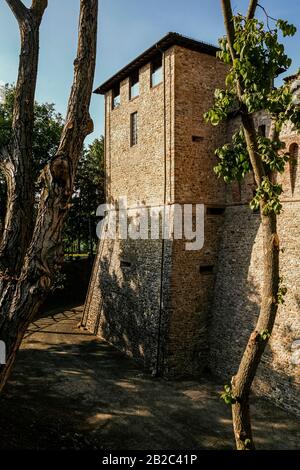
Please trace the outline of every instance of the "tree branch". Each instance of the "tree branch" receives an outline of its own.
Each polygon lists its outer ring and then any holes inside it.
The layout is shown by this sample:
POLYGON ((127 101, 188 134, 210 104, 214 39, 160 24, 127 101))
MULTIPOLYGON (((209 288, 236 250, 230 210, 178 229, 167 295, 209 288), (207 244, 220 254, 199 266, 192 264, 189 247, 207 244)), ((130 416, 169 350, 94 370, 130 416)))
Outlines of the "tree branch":
MULTIPOLYGON (((245 137, 250 159, 252 165, 257 186, 260 186, 261 183, 265 174, 264 168, 261 159, 259 158, 256 137, 256 133, 253 118, 247 111, 243 102, 243 89, 241 83, 238 81, 236 86, 237 90, 237 95, 239 102, 239 106, 241 110, 241 118, 245 137)), ((230 0, 221 0, 227 39, 232 59, 233 62, 237 56, 234 49, 235 33, 233 18, 233 14, 230 0)), ((257 2, 252 0, 249 8, 251 9, 250 14, 255 11, 256 5, 253 5, 257 2)))
POLYGON ((236 56, 236 54, 233 46, 235 38, 235 32, 233 20, 233 14, 230 0, 221 0, 223 14, 224 22, 226 33, 228 43, 232 59, 233 61, 236 56))
POLYGON ((96 56, 98 4, 98 0, 80 0, 80 14, 77 56, 74 62, 74 78, 69 100, 66 119, 59 147, 55 156, 45 167, 39 180, 44 184, 39 203, 35 227, 31 243, 26 256, 23 270, 23 274, 30 272, 30 278, 35 280, 40 289, 47 291, 53 279, 55 269, 61 265, 63 259, 62 240, 62 233, 64 222, 70 203, 78 161, 82 153, 84 139, 93 129, 93 124, 89 114, 89 108, 93 85, 96 56))
POLYGON ((28 10, 21 0, 6 0, 6 1, 13 13, 19 23, 23 21, 26 17, 28 13, 28 10))
POLYGON ((247 14, 247 20, 253 19, 255 15, 256 9, 258 5, 258 0, 250 0, 250 1, 247 14))
POLYGON ((36 17, 40 20, 41 20, 45 10, 47 8, 48 4, 48 0, 32 0, 31 11, 33 11, 36 17))

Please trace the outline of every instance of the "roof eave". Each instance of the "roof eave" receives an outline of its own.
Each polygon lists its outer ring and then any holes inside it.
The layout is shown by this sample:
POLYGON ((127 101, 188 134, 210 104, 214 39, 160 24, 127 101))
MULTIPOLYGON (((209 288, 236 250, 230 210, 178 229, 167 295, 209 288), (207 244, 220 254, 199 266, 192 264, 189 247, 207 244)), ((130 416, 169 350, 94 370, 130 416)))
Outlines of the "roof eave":
POLYGON ((208 44, 186 37, 174 32, 170 32, 159 41, 145 51, 114 75, 106 81, 99 87, 95 89, 94 93, 99 94, 105 94, 117 83, 123 80, 132 73, 132 72, 141 67, 153 59, 157 53, 164 52, 174 45, 177 45, 201 52, 210 55, 215 56, 217 51, 219 50, 216 46, 208 44))

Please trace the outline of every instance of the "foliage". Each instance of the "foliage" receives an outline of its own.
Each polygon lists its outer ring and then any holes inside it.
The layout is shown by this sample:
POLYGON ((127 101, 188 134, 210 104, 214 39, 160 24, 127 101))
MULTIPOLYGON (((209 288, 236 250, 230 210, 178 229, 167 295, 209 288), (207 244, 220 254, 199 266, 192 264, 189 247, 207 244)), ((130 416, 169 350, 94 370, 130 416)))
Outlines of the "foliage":
POLYGON ((287 287, 283 284, 283 280, 282 276, 279 280, 279 287, 277 295, 277 304, 279 305, 284 304, 284 298, 287 293, 287 287))
MULTIPOLYGON (((83 150, 83 156, 79 161, 72 202, 72 207, 69 212, 64 238, 66 251, 72 251, 71 244, 77 243, 77 246, 83 243, 83 249, 89 251, 90 245, 95 242, 96 232, 96 221, 95 212, 98 205, 104 201, 104 141, 102 137, 94 141, 87 150, 83 150)), ((58 147, 63 126, 63 117, 56 112, 54 104, 35 102, 35 114, 33 138, 33 155, 34 177, 36 182, 42 168, 55 154, 58 147)), ((6 145, 10 142, 15 89, 13 85, 6 85, 6 97, 5 104, 0 105, 0 146, 6 145)), ((0 173, 0 217, 3 221, 5 214, 6 188, 5 177, 0 173)))
MULTIPOLYGON (((60 113, 56 113, 54 104, 35 102, 34 111, 35 115, 33 137, 33 154, 34 172, 35 180, 46 162, 50 160, 50 158, 54 156, 58 146, 63 125, 63 119, 60 113)), ((4 104, 0 105, 0 147, 8 144, 10 139, 13 114, 13 110, 15 90, 14 85, 6 85, 6 99, 4 104)))
POLYGON ((261 200, 265 202, 263 209, 264 215, 267 215, 274 211, 275 215, 280 213, 282 208, 282 204, 280 202, 279 197, 282 192, 282 186, 276 183, 272 183, 268 177, 265 177, 262 182, 260 186, 257 188, 256 193, 250 204, 251 209, 255 210, 259 209, 261 200))
POLYGON ((268 340, 269 339, 271 335, 269 331, 267 330, 263 330, 260 334, 261 339, 264 341, 268 340))
POLYGON ((243 132, 240 130, 233 135, 231 144, 226 144, 220 148, 215 152, 218 157, 219 161, 214 169, 216 173, 220 178, 222 175, 226 183, 236 180, 241 181, 245 176, 251 169, 251 165, 243 132))
POLYGON ((232 389, 230 385, 224 385, 224 391, 220 393, 220 397, 223 401, 224 399, 225 404, 230 405, 234 404, 237 400, 236 397, 234 397, 232 393, 232 389))
MULTIPOLYGON (((63 125, 63 119, 61 114, 57 113, 53 104, 46 103, 40 104, 36 102, 34 108, 35 116, 33 138, 33 168, 35 181, 44 165, 55 153, 58 146, 63 125)), ((5 103, 0 105, 0 146, 8 145, 11 137, 11 128, 12 124, 15 89, 13 85, 6 85, 6 96, 5 103)), ((0 221, 4 220, 6 208, 6 183, 3 175, 0 171, 0 221)))
MULTIPOLYGON (((296 27, 282 20, 276 21, 273 29, 256 19, 248 20, 240 14, 234 17, 235 36, 233 45, 235 58, 233 61, 226 36, 220 40, 220 49, 218 56, 229 67, 224 90, 216 89, 214 106, 205 115, 205 119, 213 125, 217 125, 228 118, 233 109, 239 113, 253 114, 264 109, 269 114, 274 126, 274 135, 272 139, 256 134, 258 152, 264 166, 266 177, 257 189, 256 194, 251 204, 252 209, 257 209, 263 200, 265 204, 264 213, 280 213, 281 207, 279 199, 282 190, 280 185, 272 183, 270 175, 274 172, 283 173, 286 163, 292 157, 284 150, 284 145, 280 140, 279 135, 284 123, 291 121, 300 131, 300 109, 293 104, 292 95, 288 82, 277 89, 273 87, 274 80, 280 71, 285 70, 291 65, 291 59, 286 55, 284 47, 279 41, 280 33, 284 36, 293 36, 296 31, 296 27)), ((215 168, 216 174, 227 182, 235 180, 241 181, 252 168, 243 132, 241 129, 233 135, 231 142, 216 150, 218 162, 215 168)))
POLYGON ((246 440, 245 438, 244 444, 245 446, 245 450, 249 450, 252 449, 252 443, 251 439, 247 438, 246 440))
POLYGON ((95 139, 88 149, 84 150, 83 155, 79 162, 77 174, 74 187, 74 193, 65 232, 64 240, 67 251, 72 253, 74 242, 77 242, 77 248, 80 253, 81 247, 90 254, 96 241, 96 210, 99 204, 105 202, 104 185, 104 140, 102 136, 100 139, 95 139))

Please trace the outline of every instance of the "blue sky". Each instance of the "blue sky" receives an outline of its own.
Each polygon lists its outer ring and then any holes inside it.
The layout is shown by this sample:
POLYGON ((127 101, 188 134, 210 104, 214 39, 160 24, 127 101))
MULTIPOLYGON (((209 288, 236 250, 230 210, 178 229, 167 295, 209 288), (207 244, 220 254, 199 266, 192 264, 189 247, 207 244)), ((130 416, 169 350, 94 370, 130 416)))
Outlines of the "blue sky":
MULTIPOLYGON (((216 44, 218 39, 224 32, 223 23, 219 0, 100 0, 98 54, 95 82, 95 87, 99 85, 123 66, 169 31, 174 31, 204 41, 216 44)), ((73 65, 76 49, 79 0, 48 0, 49 5, 46 11, 41 28, 41 40, 39 72, 36 99, 41 102, 54 102, 58 111, 64 115, 72 79, 73 65)), ((0 0, 0 81, 12 83, 16 81, 19 49, 19 36, 16 21, 4 0, 0 0)), ((297 26, 298 32, 294 38, 285 40, 286 50, 293 60, 292 73, 300 67, 300 0, 261 0, 260 2, 273 17, 286 19, 297 26)), ((89 141, 103 133, 103 98, 93 94, 91 111, 95 124, 95 132, 87 139, 89 141)), ((234 10, 244 12, 247 6, 247 0, 232 0, 234 10)), ((25 0, 24 3, 29 6, 31 0, 25 0)))

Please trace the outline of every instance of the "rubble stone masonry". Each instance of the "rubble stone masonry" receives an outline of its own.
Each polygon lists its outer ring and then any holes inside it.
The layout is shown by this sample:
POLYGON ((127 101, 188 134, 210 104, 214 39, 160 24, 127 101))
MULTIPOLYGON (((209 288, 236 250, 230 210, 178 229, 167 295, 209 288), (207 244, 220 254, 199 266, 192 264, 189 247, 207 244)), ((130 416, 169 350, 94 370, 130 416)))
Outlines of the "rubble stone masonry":
MULTIPOLYGON (((248 205, 252 191, 252 178, 250 174, 244 185, 237 191, 236 185, 228 187, 227 205, 222 233, 222 239, 218 257, 218 269, 213 300, 210 310, 209 332, 210 336, 210 367, 213 373, 224 378, 224 383, 230 383, 231 375, 236 372, 241 356, 259 313, 262 278, 262 242, 259 213, 251 212, 248 205)), ((281 137, 286 143, 286 149, 294 153, 295 161, 288 164, 284 173, 278 180, 282 183, 284 191, 282 196, 283 210, 278 219, 278 230, 281 246, 284 251, 280 255, 280 267, 281 275, 288 290, 284 304, 279 307, 273 334, 262 360, 254 385, 254 390, 287 409, 300 415, 300 287, 300 176, 298 167, 300 136, 288 125, 281 137)))

